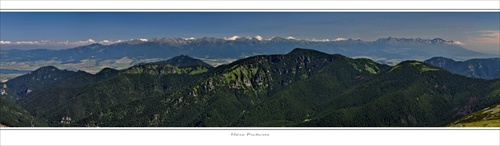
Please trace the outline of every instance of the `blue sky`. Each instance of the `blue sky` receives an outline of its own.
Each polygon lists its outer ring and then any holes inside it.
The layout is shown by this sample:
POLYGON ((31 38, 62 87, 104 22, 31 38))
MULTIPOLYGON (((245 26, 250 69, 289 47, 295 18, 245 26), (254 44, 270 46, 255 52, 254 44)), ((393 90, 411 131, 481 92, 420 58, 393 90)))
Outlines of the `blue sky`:
POLYGON ((298 12, 151 12, 42 12, 1 12, 0 17, 0 39, 4 45, 8 42, 52 41, 57 42, 69 41, 67 42, 83 41, 91 39, 97 42, 104 40, 114 41, 119 40, 127 40, 141 38, 159 38, 216 37, 221 38, 235 36, 252 37, 258 35, 267 38, 278 36, 284 37, 291 36, 301 39, 324 39, 347 38, 358 38, 363 40, 370 41, 380 38, 392 37, 411 38, 440 38, 462 42, 466 48, 484 52, 498 53, 500 34, 500 12, 449 12, 445 13, 427 12, 401 12, 397 13, 381 12, 298 12))

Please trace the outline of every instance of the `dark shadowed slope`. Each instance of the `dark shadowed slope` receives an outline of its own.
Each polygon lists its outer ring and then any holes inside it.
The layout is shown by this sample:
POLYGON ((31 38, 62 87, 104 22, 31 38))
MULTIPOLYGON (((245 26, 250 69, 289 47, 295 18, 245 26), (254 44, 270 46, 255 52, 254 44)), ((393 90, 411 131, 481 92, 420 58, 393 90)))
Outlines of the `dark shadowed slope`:
POLYGON ((368 59, 353 59, 337 54, 330 54, 308 49, 295 49, 289 53, 281 55, 262 55, 250 57, 213 68, 195 59, 185 56, 174 57, 170 60, 152 63, 140 64, 121 71, 108 70, 93 76, 102 76, 111 75, 111 77, 80 86, 75 85, 64 87, 55 83, 52 87, 28 94, 20 104, 35 116, 48 121, 51 126, 113 126, 141 127, 145 126, 164 127, 190 127, 197 126, 220 127, 270 127, 293 126, 336 127, 348 126, 361 127, 382 127, 395 126, 399 127, 444 126, 475 111, 500 103, 500 94, 498 94, 498 80, 488 80, 471 78, 451 73, 443 69, 418 61, 405 61, 393 67, 377 63, 368 59), (62 118, 71 118, 70 122, 61 123, 62 118))
POLYGON ((439 67, 443 68, 453 73, 462 75, 475 78, 494 79, 500 78, 500 58, 477 59, 473 59, 464 61, 456 61, 448 58, 440 57, 435 57, 424 61, 427 63, 439 67))

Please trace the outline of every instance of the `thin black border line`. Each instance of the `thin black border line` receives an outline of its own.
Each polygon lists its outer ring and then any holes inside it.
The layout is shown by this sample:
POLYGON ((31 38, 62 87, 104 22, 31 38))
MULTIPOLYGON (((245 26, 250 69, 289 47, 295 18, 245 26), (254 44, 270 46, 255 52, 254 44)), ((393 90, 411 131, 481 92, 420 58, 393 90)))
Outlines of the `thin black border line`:
MULTIPOLYGON (((180 144, 174 145, 167 145, 163 144, 165 145, 3 145, 6 146, 458 146, 456 145, 398 145, 396 144, 392 145, 344 145, 331 145, 333 144, 327 145, 184 145, 180 144)), ((460 146, 499 146, 497 145, 457 145, 460 146)))
MULTIPOLYGON (((400 0, 312 0, 315 1, 334 1, 338 2, 347 1, 402 1, 400 0)), ((213 1, 211 0, 142 0, 146 2, 149 1, 190 1, 213 1)), ((4 1, 69 1, 67 0, 1 0, 4 1)), ((441 1, 466 1, 473 2, 476 0, 438 0, 441 1)), ((274 1, 300 1, 307 2, 307 0, 271 0, 274 1)), ((139 0, 103 0, 106 1, 141 1, 139 0)), ((249 2, 258 1, 269 1, 267 0, 241 0, 244 1, 251 1, 249 2)), ((481 1, 498 1, 496 0, 478 0, 481 1)), ((233 0, 216 0, 219 1, 235 1, 233 0)), ((418 0, 421 1, 437 1, 435 0, 418 0)), ((88 1, 103 1, 101 0, 85 0, 88 1)), ((74 2, 81 1, 82 0, 68 0, 71 1, 76 1, 74 2)))
MULTIPOLYGON (((402 1, 400 0, 312 0, 315 1, 334 1, 338 2, 349 1, 402 1)), ((146 2, 150 1, 154 2, 155 1, 165 1, 169 2, 182 1, 213 1, 211 0, 141 0, 146 2)), ((68 0, 1 0, 4 1, 68 1, 68 0)), ((466 1, 473 2, 476 0, 438 0, 441 1, 449 1, 453 2, 454 1, 460 1, 458 2, 466 1)), ((271 0, 274 1, 298 1, 307 2, 307 0, 271 0)), ((107 1, 140 1, 138 0, 104 0, 107 1)), ((267 0, 241 0, 244 1, 251 1, 249 2, 258 1, 269 1, 267 0)), ((481 1, 498 1, 496 0, 478 0, 481 1)), ((84 0, 87 1, 103 1, 101 0, 84 0)), ((219 1, 235 1, 233 0, 216 0, 219 1)), ((418 0, 421 1, 437 1, 435 0, 418 0)), ((70 0, 69 1, 73 1, 76 2, 81 0, 70 0)))
MULTIPOLYGON (((206 131, 204 130, 211 131, 211 130, 218 131, 232 131, 239 130, 237 131, 253 130, 251 131, 259 130, 272 131, 295 130, 302 131, 306 130, 337 131, 350 131, 357 130, 355 131, 370 130, 398 131, 403 130, 408 131, 430 131, 434 130, 443 131, 441 130, 448 131, 460 130, 475 131, 500 131, 500 127, 497 128, 499 129, 493 128, 478 129, 464 128, 437 129, 423 128, 424 129, 417 128, 413 128, 391 129, 387 128, 373 129, 361 129, 363 128, 357 129, 323 129, 326 128, 331 128, 329 127, 318 127, 317 129, 313 128, 304 128, 292 129, 297 127, 292 127, 280 129, 264 129, 260 128, 256 129, 251 128, 249 129, 244 129, 232 128, 224 129, 216 128, 218 129, 202 128, 198 128, 200 129, 189 127, 182 127, 170 129, 171 128, 153 127, 139 127, 135 128, 114 128, 110 129, 106 128, 80 128, 76 129, 70 128, 49 128, 45 129, 37 128, 0 128, 0 131, 4 130, 8 131, 12 130, 13 131, 44 130, 57 130, 61 131, 72 130, 95 130, 99 131, 103 130, 103 131, 107 130, 112 131, 121 130, 140 131, 138 130, 147 131, 155 131, 159 130, 168 131, 176 131, 180 130, 185 131, 187 130, 192 131, 201 130, 206 131), (180 129, 182 128, 189 128, 187 129, 180 129)), ((212 127, 215 128, 217 127, 212 127)))
POLYGON ((295 11, 299 10, 300 11, 308 11, 306 10, 315 11, 355 11, 366 10, 370 11, 373 10, 378 11, 382 11, 386 10, 388 11, 392 10, 401 11, 410 11, 414 10, 419 11, 428 11, 426 10, 433 11, 493 11, 500 11, 500 9, 190 9, 138 9, 87 9, 52 9, 48 8, 46 9, 0 9, 1 10, 17 10, 21 11, 26 10, 45 10, 43 11, 52 10, 70 10, 74 11, 85 10, 96 10, 107 11, 112 10, 110 11, 119 10, 131 10, 138 11, 136 10, 151 11, 158 11, 167 10, 167 11, 171 10, 176 11, 176 10, 189 11, 200 11, 208 10, 213 11, 220 10, 249 11, 260 11, 262 10, 267 11, 265 10, 272 11, 281 11, 286 10, 295 11))
MULTIPOLYGON (((174 145, 167 145, 163 144, 165 145, 3 145, 6 146, 458 146, 456 145, 399 145, 395 144, 391 145, 344 145, 331 145, 333 144, 327 145, 184 145, 180 144, 174 145)), ((460 146, 498 146, 496 145, 457 145, 460 146)))
MULTIPOLYGON (((344 145, 331 145, 333 144, 327 145, 186 145, 178 144, 176 145, 4 145, 7 146, 458 146, 456 145, 399 145, 395 144, 391 145, 344 145)), ((498 146, 496 145, 457 145, 460 146, 498 146)))

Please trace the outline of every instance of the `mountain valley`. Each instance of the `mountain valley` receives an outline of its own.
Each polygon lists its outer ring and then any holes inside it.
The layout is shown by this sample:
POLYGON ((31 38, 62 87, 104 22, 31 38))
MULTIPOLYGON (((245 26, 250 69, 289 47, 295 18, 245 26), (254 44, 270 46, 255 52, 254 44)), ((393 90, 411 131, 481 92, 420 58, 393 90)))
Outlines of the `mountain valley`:
POLYGON ((0 51, 0 63, 1 69, 18 70, 34 70, 44 66, 55 66, 62 69, 75 70, 82 70, 91 73, 96 73, 102 69, 106 68, 125 69, 138 63, 145 62, 154 62, 171 58, 180 54, 188 55, 202 60, 215 66, 229 63, 235 60, 257 55, 262 55, 283 54, 292 51, 293 48, 313 48, 317 50, 331 54, 342 54, 348 57, 355 58, 368 58, 380 63, 391 65, 395 65, 404 60, 416 60, 423 61, 432 57, 439 56, 455 59, 463 60, 475 58, 485 58, 498 57, 498 55, 487 54, 471 51, 463 46, 458 42, 446 40, 439 38, 430 39, 412 38, 395 38, 391 37, 378 39, 374 41, 365 41, 358 39, 314 40, 303 40, 291 38, 274 37, 270 39, 254 38, 249 37, 232 39, 206 37, 202 38, 160 38, 131 40, 113 44, 103 45, 98 43, 66 49, 56 50, 46 49, 24 50, 9 49, 0 51))

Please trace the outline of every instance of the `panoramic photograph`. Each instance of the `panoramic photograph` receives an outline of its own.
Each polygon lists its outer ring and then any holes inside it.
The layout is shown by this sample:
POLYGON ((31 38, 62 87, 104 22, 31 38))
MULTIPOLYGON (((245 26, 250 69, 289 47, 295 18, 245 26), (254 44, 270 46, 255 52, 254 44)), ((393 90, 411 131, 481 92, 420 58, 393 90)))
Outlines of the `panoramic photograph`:
POLYGON ((500 12, 495 12, 0 12, 0 127, 500 127, 500 12))

